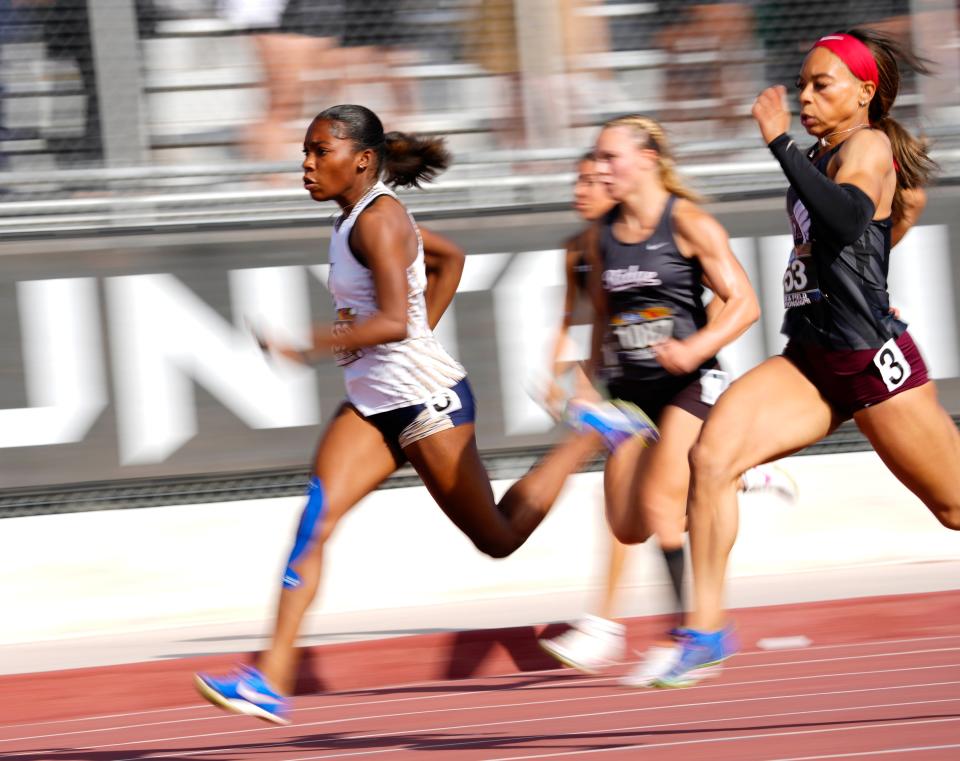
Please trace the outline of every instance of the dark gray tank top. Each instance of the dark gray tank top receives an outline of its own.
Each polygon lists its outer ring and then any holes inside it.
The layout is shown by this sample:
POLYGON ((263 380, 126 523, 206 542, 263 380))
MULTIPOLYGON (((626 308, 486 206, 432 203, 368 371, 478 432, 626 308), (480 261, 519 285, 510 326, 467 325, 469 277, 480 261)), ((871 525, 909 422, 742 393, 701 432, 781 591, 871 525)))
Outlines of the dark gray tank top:
MULTIPOLYGON (((672 376, 656 361, 652 348, 654 344, 667 338, 684 339, 706 325, 706 314, 703 303, 702 269, 698 259, 683 257, 674 239, 672 217, 676 197, 671 195, 651 236, 641 243, 627 244, 616 239, 612 229, 620 208, 616 207, 601 220, 600 251, 603 264, 602 281, 609 307, 610 323, 604 342, 604 363, 608 377, 641 382, 661 380, 672 376)), ((714 357, 703 364, 712 367, 714 357)))
MULTIPOLYGON (((784 303, 786 310, 782 331, 788 338, 818 345, 830 350, 862 350, 882 347, 889 339, 900 337, 907 325, 890 314, 887 284, 892 224, 889 219, 871 221, 858 240, 846 246, 836 243, 810 214, 791 186, 787 192, 787 208, 795 244, 784 278, 784 303)), ((815 160, 815 165, 824 175, 830 159, 842 143, 815 160)))

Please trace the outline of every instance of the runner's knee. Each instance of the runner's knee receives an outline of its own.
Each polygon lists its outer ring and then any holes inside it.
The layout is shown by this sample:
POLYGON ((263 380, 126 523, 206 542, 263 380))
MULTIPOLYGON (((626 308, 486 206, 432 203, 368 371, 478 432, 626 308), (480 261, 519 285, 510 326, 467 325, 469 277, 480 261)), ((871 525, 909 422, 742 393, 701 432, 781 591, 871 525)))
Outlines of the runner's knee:
POLYGON ((646 541, 652 533, 643 525, 643 521, 636 519, 629 519, 623 518, 616 521, 610 520, 610 528, 613 535, 620 543, 628 545, 640 544, 646 541))
POLYGON ((953 501, 931 505, 931 509, 936 518, 947 528, 960 531, 960 498, 954 497, 953 501))
POLYGON ((478 551, 495 559, 502 559, 507 557, 517 550, 521 543, 512 538, 502 537, 470 537, 478 551))
POLYGON ((734 466, 731 454, 725 451, 723 447, 714 443, 699 441, 691 448, 688 457, 692 479, 696 483, 723 483, 736 481, 739 475, 734 466))

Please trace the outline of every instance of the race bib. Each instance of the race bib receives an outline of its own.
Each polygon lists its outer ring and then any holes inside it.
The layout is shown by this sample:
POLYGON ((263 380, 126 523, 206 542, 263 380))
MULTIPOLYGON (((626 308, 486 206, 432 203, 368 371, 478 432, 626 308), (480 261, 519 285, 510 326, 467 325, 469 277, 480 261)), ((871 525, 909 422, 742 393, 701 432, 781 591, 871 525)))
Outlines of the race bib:
POLYGON ((878 369, 888 391, 892 392, 902 386, 911 375, 911 367, 894 339, 890 339, 880 348, 873 358, 873 362, 878 369))
POLYGON ((716 369, 701 370, 701 377, 700 381, 701 391, 701 401, 709 406, 713 406, 721 394, 727 389, 730 384, 730 376, 727 372, 716 369))
POLYGON ((450 414, 463 408, 462 407, 462 402, 452 387, 441 391, 429 398, 424 404, 430 416, 434 418, 450 414))
POLYGON ((654 353, 651 347, 672 337, 674 330, 674 323, 671 308, 664 306, 658 306, 639 310, 622 312, 611 318, 610 331, 616 339, 617 348, 628 355, 632 359, 646 359, 654 357, 654 353))
MULTIPOLYGON (((335 345, 332 347, 335 364, 342 367, 352 363, 364 355, 362 349, 347 349, 335 345)), ((356 311, 352 308, 339 308, 337 311, 337 317, 334 324, 333 331, 334 335, 346 331, 356 318, 356 311)))
POLYGON ((787 309, 803 306, 819 301, 823 298, 819 285, 815 260, 811 253, 811 244, 807 242, 796 246, 792 252, 783 278, 784 306, 787 309))

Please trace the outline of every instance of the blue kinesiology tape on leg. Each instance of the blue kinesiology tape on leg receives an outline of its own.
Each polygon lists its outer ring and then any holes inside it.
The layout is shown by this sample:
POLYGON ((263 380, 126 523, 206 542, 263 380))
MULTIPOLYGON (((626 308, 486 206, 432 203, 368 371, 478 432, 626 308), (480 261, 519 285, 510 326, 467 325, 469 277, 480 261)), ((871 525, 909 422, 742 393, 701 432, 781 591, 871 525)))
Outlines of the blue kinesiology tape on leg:
POLYGON ((325 510, 325 500, 323 488, 320 479, 316 476, 312 476, 307 491, 307 502, 300 519, 295 541, 283 576, 283 587, 289 589, 299 587, 302 581, 299 575, 293 568, 294 564, 307 552, 315 538, 316 533, 321 523, 325 510))

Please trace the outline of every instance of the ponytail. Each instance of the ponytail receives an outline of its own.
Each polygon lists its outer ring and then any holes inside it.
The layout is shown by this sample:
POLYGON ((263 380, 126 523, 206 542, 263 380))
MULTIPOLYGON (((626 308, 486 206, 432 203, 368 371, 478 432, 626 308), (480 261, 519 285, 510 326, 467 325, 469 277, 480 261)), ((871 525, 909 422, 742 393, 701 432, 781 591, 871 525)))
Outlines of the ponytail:
POLYGON ((395 187, 420 187, 420 182, 430 182, 451 164, 451 156, 445 147, 443 138, 423 138, 396 131, 385 134, 385 149, 382 164, 382 169, 386 183, 395 187))
POLYGON ((846 32, 864 43, 870 50, 877 64, 879 81, 876 92, 869 105, 868 116, 872 126, 884 132, 890 140, 896 172, 897 183, 892 206, 893 223, 900 221, 904 213, 903 191, 922 187, 928 183, 938 167, 929 155, 927 142, 917 138, 889 114, 894 104, 900 85, 899 63, 920 74, 931 74, 928 62, 918 57, 907 47, 888 35, 868 28, 856 27, 846 32))
POLYGON ((628 115, 613 119, 605 123, 603 128, 626 127, 633 132, 640 149, 652 149, 657 155, 660 181, 666 190, 673 195, 697 203, 702 201, 701 196, 687 186, 680 177, 663 127, 652 118, 640 115, 628 115))
POLYGON ((316 116, 314 120, 326 120, 336 124, 338 128, 335 133, 338 137, 351 140, 358 151, 369 149, 375 152, 377 159, 376 176, 384 175, 385 181, 395 187, 419 187, 420 182, 431 181, 451 164, 451 157, 441 138, 422 138, 399 132, 384 133, 382 122, 374 112, 363 106, 352 104, 341 104, 327 109, 316 116))

